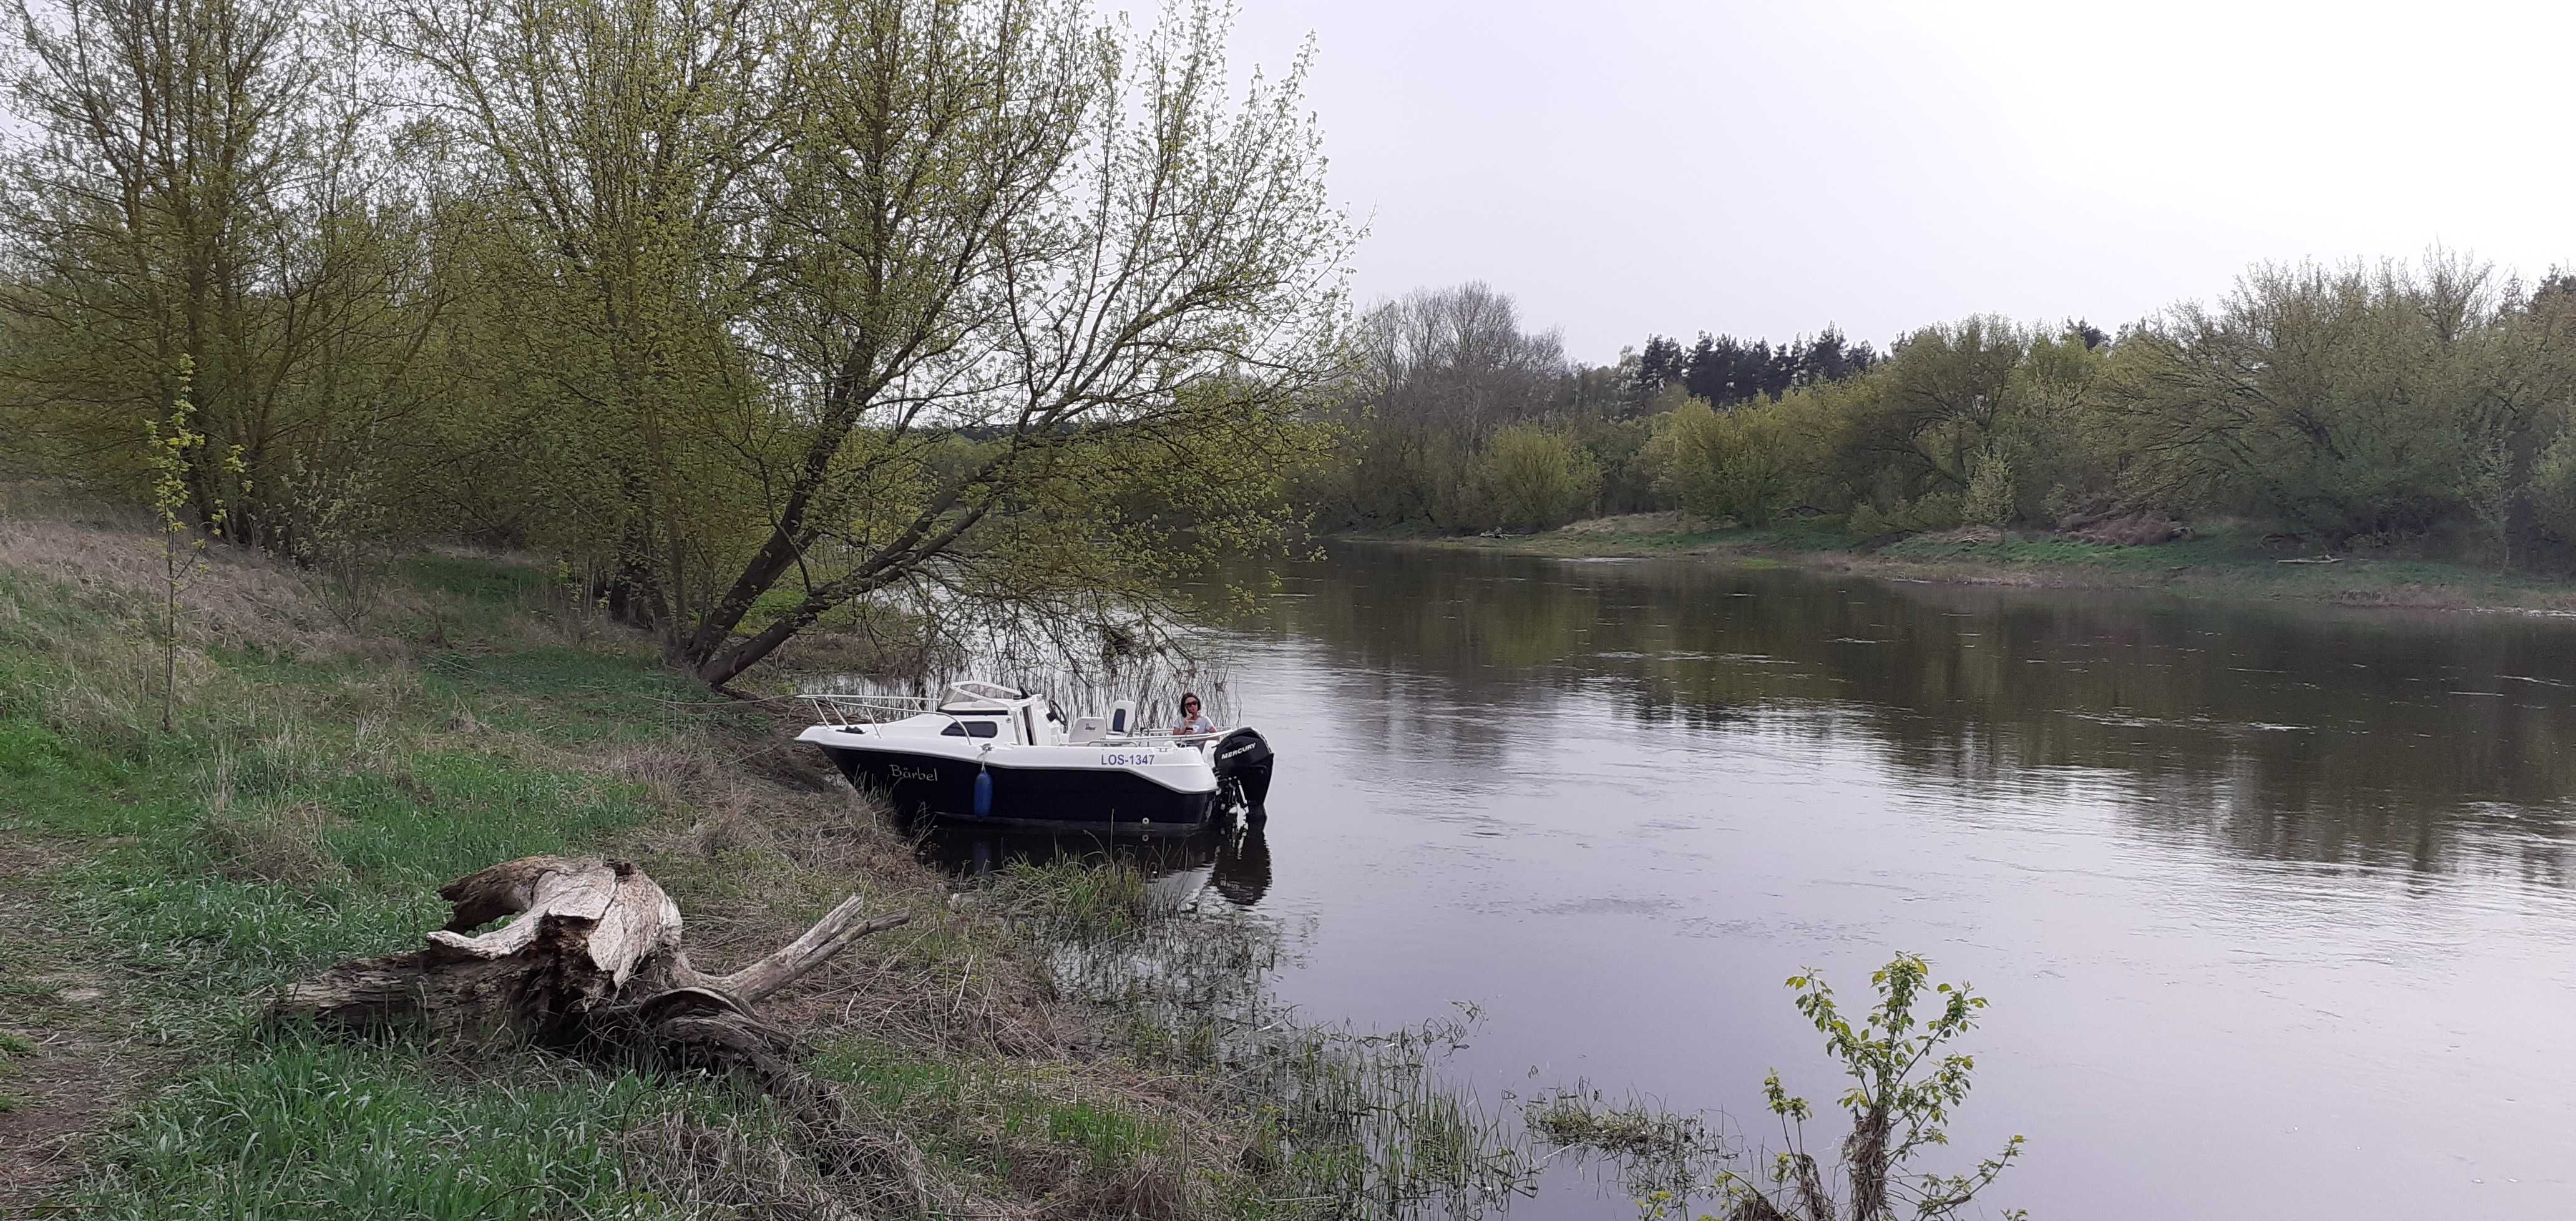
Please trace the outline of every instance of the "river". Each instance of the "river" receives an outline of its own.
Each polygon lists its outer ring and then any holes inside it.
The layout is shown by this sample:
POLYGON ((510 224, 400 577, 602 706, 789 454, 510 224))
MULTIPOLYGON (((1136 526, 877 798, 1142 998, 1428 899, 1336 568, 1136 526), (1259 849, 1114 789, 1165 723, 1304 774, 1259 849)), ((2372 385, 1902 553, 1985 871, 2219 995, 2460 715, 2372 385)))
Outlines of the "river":
MULTIPOLYGON (((1275 989, 1310 1017, 1392 1027, 1476 1005, 1480 1034, 1448 1070, 1489 1104, 1571 1082, 1756 1121, 1767 1070, 1827 1110, 1841 1083, 1781 981, 1814 965, 1854 1002, 1892 950, 1913 950, 1993 999, 1975 1034, 1976 1087, 1931 1167, 1959 1171, 2018 1131, 2029 1152, 1985 1198, 2046 1217, 2569 1216, 2576 1211, 2576 920, 2567 845, 2576 825, 2576 622, 1901 583, 1683 561, 1596 562, 1344 545, 1328 560, 1296 568, 1235 640, 1227 697, 1281 752, 1258 884, 1236 860, 1219 863, 1225 890, 1297 931, 1275 989)), ((1628 1200, 1558 1181, 1513 1216, 1634 1217, 1628 1200)))
MULTIPOLYGON (((1829 1163, 1843 1082, 1783 982, 1820 967, 1856 1017, 1872 970, 1903 949, 1986 995, 1972 1095, 1920 1169, 1963 1173, 2019 1132, 2027 1153, 1982 1200, 2047 1218, 2573 1217, 2576 1207, 2576 919, 2569 850, 2576 807, 2576 620, 1908 583, 1677 560, 1591 561, 1342 544, 1297 567, 1225 636, 1212 707, 1262 729, 1280 753, 1264 834, 1157 853, 1169 879, 1276 922, 1290 951, 1269 987, 1310 1021, 1388 1030, 1475 1009, 1476 1037, 1443 1071, 1491 1110, 1575 1084, 1767 1134, 1760 1084, 1771 1069, 1816 1104, 1829 1163)), ((1557 1172, 1513 1219, 1635 1218, 1635 1204, 1591 1175, 1557 1172)), ((949 842, 970 869, 1000 849, 970 835, 949 842)))

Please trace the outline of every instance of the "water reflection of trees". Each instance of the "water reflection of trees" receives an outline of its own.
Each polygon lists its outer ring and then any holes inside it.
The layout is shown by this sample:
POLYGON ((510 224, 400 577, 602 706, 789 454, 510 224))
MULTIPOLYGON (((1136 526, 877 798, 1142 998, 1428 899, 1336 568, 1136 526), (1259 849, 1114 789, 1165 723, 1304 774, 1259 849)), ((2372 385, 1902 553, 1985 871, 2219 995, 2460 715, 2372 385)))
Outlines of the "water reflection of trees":
POLYGON ((2576 625, 2533 619, 2194 602, 2137 595, 1911 585, 1673 562, 1586 564, 1518 557, 1348 548, 1293 582, 1267 613, 1274 628, 1320 643, 1360 697, 1349 710, 1452 709, 1415 738, 1472 765, 1497 756, 1529 709, 1578 698, 1636 721, 1708 729, 1742 721, 1779 734, 1867 735, 1898 768, 1954 784, 1969 797, 2044 794, 2054 785, 2106 786, 2143 833, 2215 843, 2253 858, 2322 864, 2503 869, 2532 880, 2562 881, 2576 763, 2576 671, 2566 664, 2576 625))

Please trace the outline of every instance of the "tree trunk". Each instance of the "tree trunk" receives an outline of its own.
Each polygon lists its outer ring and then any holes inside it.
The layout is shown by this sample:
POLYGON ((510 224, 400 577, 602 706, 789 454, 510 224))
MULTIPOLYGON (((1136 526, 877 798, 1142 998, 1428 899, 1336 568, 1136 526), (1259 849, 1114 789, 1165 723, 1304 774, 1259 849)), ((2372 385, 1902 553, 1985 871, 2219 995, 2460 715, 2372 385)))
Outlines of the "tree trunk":
POLYGON ((751 1007, 867 935, 905 923, 907 915, 865 920, 857 895, 843 902, 795 941, 728 975, 706 975, 688 961, 679 909, 641 869, 625 861, 538 856, 505 862, 448 883, 439 893, 453 905, 452 919, 422 949, 345 962, 287 987, 271 1008, 273 1017, 353 1032, 407 1024, 425 1026, 441 1036, 468 1039, 513 1038, 577 1054, 668 1069, 742 1073, 762 1089, 793 1102, 807 1101, 814 1089, 796 1066, 803 1047, 793 1035, 756 1017, 751 1007), (500 928, 474 936, 470 931, 505 915, 518 917, 500 928))

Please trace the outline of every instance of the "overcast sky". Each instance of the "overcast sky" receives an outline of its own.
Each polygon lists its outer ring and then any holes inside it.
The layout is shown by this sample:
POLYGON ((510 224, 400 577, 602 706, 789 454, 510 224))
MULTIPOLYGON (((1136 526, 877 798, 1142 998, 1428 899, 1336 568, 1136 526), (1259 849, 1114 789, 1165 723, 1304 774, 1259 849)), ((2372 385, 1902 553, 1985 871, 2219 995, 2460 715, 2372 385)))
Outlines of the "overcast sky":
POLYGON ((1233 44, 1237 64, 1283 65, 1310 31, 1320 46, 1310 97, 1326 133, 1333 191, 1371 230, 1357 261, 1363 303, 1418 287, 1480 278, 1516 296, 1530 325, 1561 327, 1571 356, 1600 363, 1652 332, 1780 338, 1834 324, 1881 345, 1908 327, 1982 311, 2050 321, 2079 314, 2107 327, 2185 297, 2215 297, 2252 260, 2418 254, 2437 241, 2531 275, 2576 258, 2576 159, 2569 158, 2576 4, 2211 2, 1756 3, 1676 0, 1244 0, 1233 44))

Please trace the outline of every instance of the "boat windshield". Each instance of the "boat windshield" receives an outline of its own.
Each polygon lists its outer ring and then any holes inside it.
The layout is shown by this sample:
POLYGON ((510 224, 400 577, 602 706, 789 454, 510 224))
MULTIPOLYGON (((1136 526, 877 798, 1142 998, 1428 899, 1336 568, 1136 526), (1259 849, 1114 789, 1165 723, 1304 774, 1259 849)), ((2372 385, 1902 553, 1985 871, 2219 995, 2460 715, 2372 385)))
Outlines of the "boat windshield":
POLYGON ((949 703, 986 703, 1002 705, 1029 698, 1028 692, 998 683, 981 680, 962 680, 949 684, 949 703))

